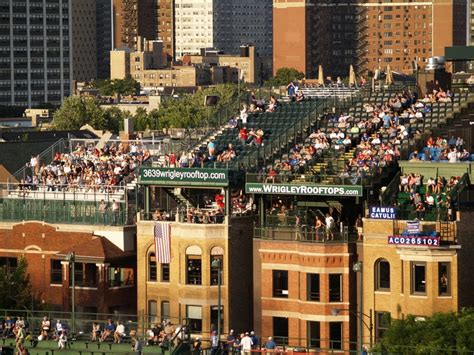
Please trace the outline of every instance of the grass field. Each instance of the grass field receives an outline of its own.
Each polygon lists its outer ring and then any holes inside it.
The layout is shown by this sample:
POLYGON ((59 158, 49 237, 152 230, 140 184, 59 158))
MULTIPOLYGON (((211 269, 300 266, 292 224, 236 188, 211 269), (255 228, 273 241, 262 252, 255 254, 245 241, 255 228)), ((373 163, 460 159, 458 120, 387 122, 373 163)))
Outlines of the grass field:
MULTIPOLYGON (((30 342, 26 342, 25 346, 29 351, 31 355, 52 355, 56 354, 65 355, 99 355, 126 354, 133 355, 134 353, 131 348, 131 344, 93 343, 82 341, 70 341, 70 348, 63 350, 59 350, 56 342, 52 341, 40 341, 36 347, 31 347, 30 342)), ((143 354, 165 354, 159 346, 146 346, 143 350, 143 354)), ((4 344, 0 339, 0 345, 4 347, 10 347, 15 348, 14 339, 6 339, 4 344)))

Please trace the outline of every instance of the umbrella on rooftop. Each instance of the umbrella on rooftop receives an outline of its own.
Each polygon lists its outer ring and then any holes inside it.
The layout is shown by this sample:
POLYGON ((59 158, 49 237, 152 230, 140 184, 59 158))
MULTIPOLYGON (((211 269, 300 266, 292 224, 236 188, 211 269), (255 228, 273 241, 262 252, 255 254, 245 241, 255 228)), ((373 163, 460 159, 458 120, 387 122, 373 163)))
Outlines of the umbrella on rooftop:
POLYGON ((324 80, 323 69, 322 65, 319 65, 318 76, 318 82, 320 85, 324 85, 324 80))
POLYGON ((350 65, 349 80, 349 85, 355 86, 356 84, 356 77, 355 72, 353 66, 354 65, 350 65))
POLYGON ((390 85, 393 84, 393 74, 390 65, 387 65, 386 78, 386 85, 390 85))

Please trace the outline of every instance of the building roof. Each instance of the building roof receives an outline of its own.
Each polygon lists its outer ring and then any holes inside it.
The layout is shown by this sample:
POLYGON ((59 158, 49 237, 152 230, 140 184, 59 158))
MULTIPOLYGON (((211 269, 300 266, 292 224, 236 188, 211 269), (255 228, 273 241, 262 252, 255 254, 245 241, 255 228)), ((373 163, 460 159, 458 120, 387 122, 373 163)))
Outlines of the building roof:
POLYGON ((64 139, 74 138, 83 139, 94 139, 98 138, 96 134, 87 130, 63 131, 56 131, 53 130, 49 131, 35 131, 23 132, 25 131, 17 132, 13 131, 7 132, 2 132, 0 135, 0 140, 8 142, 19 142, 46 141, 64 139))
MULTIPOLYGON (((0 165, 0 183, 6 183, 10 177, 11 180, 12 178, 10 173, 1 163, 0 165)), ((15 182, 17 181, 12 181, 15 182)))
POLYGON ((88 260, 92 259, 106 262, 124 258, 130 256, 134 255, 133 253, 125 252, 121 250, 115 245, 104 237, 94 236, 91 240, 78 244, 69 246, 60 252, 55 255, 58 256, 64 257, 68 254, 74 252, 75 254, 76 261, 88 260))

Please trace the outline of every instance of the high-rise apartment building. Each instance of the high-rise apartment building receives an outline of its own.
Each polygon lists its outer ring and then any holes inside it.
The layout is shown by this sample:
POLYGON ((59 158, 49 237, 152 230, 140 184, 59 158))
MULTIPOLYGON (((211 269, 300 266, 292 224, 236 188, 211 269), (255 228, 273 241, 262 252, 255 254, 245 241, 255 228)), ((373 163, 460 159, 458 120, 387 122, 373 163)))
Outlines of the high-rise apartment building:
POLYGON ((113 0, 114 36, 114 48, 119 48, 125 46, 130 48, 137 49, 137 44, 138 36, 150 40, 157 39, 157 0, 113 0))
POLYGON ((175 56, 179 58, 186 54, 199 54, 201 48, 216 48, 230 54, 238 54, 241 45, 254 44, 260 57, 270 57, 272 53, 272 19, 271 15, 272 7, 271 0, 252 1, 248 0, 175 0, 174 20, 175 56))
POLYGON ((97 78, 102 79, 106 79, 110 77, 110 51, 112 50, 113 42, 113 4, 112 0, 96 0, 96 37, 97 59, 97 78))
POLYGON ((12 105, 30 107, 46 102, 58 104, 71 93, 72 71, 72 53, 71 46, 72 38, 71 25, 72 9, 70 0, 32 0, 23 2, 15 1, 0 1, 0 105, 12 105))
POLYGON ((158 33, 158 37, 163 43, 164 47, 164 51, 169 59, 174 57, 175 44, 174 31, 174 0, 158 0, 157 6, 157 17, 158 33))
POLYGON ((466 44, 466 2, 461 0, 423 0, 415 2, 404 0, 398 2, 374 0, 361 1, 355 0, 341 2, 334 0, 273 0, 273 31, 274 41, 273 68, 274 72, 282 67, 293 67, 305 73, 308 78, 316 77, 318 65, 323 65, 326 74, 334 76, 347 76, 350 64, 354 65, 356 72, 361 73, 391 66, 396 71, 412 73, 415 61, 418 67, 423 67, 428 57, 444 55, 445 46, 460 45, 466 44))
POLYGON ((72 55, 73 63, 73 80, 80 82, 86 81, 90 81, 96 78, 97 74, 97 44, 96 40, 97 36, 96 17, 96 0, 82 0, 80 1, 72 1, 72 37, 73 51, 72 55))

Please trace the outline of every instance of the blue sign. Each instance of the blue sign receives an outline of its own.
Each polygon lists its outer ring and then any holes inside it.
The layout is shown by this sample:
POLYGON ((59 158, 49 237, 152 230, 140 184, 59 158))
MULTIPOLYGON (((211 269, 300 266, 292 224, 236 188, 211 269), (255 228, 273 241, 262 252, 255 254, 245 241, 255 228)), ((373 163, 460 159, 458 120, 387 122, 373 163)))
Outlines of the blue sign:
POLYGON ((392 220, 396 218, 396 211, 395 207, 394 207, 393 207, 371 206, 369 212, 369 218, 374 219, 379 219, 392 220))
POLYGON ((439 247, 440 245, 440 235, 434 236, 425 236, 409 235, 405 236, 401 235, 395 236, 388 236, 388 244, 392 245, 407 246, 418 246, 439 247))

